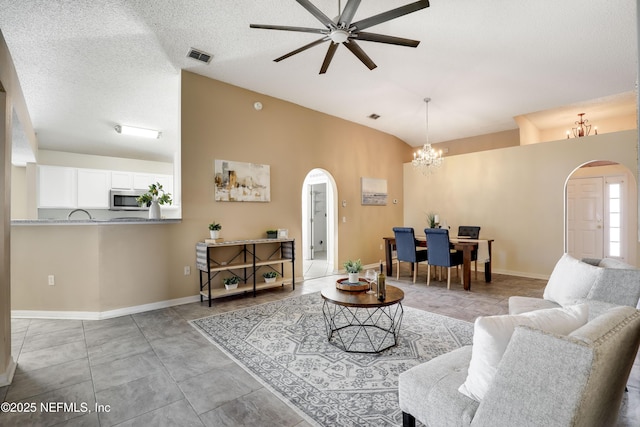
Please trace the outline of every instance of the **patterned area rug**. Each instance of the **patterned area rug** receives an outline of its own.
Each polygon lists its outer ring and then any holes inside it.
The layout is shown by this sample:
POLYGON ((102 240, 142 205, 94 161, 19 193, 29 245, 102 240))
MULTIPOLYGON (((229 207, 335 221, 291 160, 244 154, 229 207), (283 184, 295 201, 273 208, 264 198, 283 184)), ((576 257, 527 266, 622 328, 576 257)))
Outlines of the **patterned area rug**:
POLYGON ((250 373, 311 422, 323 426, 402 426, 402 414, 398 406, 398 375, 409 368, 472 342, 473 324, 467 322, 406 307, 397 345, 378 354, 346 353, 328 342, 322 310, 323 300, 318 292, 195 320, 191 324, 250 373))

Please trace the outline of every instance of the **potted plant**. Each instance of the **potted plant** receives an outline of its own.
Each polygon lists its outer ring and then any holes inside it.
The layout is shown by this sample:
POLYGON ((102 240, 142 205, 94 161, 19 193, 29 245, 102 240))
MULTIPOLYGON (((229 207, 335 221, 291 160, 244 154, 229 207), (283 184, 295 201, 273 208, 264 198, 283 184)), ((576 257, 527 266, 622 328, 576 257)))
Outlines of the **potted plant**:
POLYGON ((277 238, 278 231, 276 230, 271 229, 266 231, 267 237, 268 238, 273 239, 277 238))
POLYGON ((363 270, 362 264, 360 259, 355 261, 351 260, 344 262, 343 266, 348 273, 349 283, 359 283, 359 272, 363 270))
POLYGON ((164 192, 162 184, 158 182, 149 185, 149 190, 137 198, 136 200, 139 206, 149 206, 149 219, 160 219, 161 217, 160 205, 168 204, 172 204, 171 194, 164 192))
POLYGON ((236 289, 238 286, 240 279, 238 276, 233 276, 229 277, 223 278, 223 282, 227 290, 232 289, 236 289))
POLYGON ((269 271, 264 273, 263 274, 263 279, 264 277, 266 283, 271 283, 275 282, 276 279, 278 275, 279 274, 275 271, 269 271))
POLYGON ((222 227, 220 223, 217 223, 214 221, 208 225, 208 227, 210 231, 210 235, 212 239, 216 239, 219 238, 220 231, 222 227))
POLYGON ((437 228, 439 220, 438 215, 433 213, 434 212, 429 212, 427 215, 427 220, 429 228, 437 228))

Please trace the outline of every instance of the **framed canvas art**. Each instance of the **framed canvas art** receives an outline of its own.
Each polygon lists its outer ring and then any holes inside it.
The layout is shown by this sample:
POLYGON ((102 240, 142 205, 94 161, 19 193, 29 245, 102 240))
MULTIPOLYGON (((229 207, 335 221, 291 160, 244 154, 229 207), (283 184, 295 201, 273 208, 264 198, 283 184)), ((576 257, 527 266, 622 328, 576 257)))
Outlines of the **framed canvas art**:
POLYGON ((362 177, 361 182, 362 205, 374 205, 383 206, 387 204, 387 180, 385 179, 368 178, 362 177))
POLYGON ((214 164, 215 201, 259 202, 270 202, 270 166, 266 165, 215 159, 214 164))

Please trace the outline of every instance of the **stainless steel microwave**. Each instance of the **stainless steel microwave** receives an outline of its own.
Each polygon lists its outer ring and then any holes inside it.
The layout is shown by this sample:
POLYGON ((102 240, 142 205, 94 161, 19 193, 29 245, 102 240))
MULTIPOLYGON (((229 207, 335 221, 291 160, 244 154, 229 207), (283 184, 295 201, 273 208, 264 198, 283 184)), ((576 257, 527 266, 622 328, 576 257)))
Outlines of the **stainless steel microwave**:
POLYGON ((110 210, 131 210, 149 210, 148 206, 139 206, 136 199, 140 196, 146 192, 143 190, 116 190, 112 189, 110 192, 110 210))

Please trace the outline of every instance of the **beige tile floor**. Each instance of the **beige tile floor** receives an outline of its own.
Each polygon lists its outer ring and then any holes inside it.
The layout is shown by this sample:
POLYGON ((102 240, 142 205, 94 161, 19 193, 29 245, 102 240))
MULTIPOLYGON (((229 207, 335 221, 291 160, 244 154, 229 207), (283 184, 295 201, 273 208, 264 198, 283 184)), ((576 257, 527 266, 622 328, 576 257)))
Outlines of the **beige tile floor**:
MULTIPOLYGON (((196 303, 100 321, 12 319, 13 356, 19 363, 12 385, 0 389, 0 401, 31 403, 48 402, 76 402, 78 408, 54 408, 48 413, 0 414, 0 426, 239 426, 308 426, 305 421, 191 327, 188 320, 315 291, 335 284, 336 276, 305 280, 293 292, 290 287, 259 292, 257 296, 235 297, 215 301, 212 307, 196 303), (101 412, 84 412, 83 403, 93 410, 95 404, 110 405, 101 412)), ((448 291, 444 282, 433 282, 427 289, 422 273, 415 285, 410 283, 407 269, 396 284, 405 291, 405 305, 473 322, 477 316, 506 313, 508 297, 512 295, 541 296, 545 281, 494 274, 494 282, 473 281, 472 292, 465 292, 456 284, 448 291)), ((621 412, 620 426, 640 426, 640 365, 632 373, 633 381, 621 412)))

